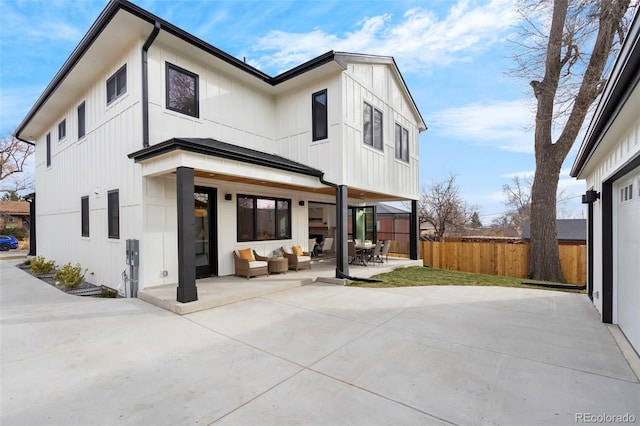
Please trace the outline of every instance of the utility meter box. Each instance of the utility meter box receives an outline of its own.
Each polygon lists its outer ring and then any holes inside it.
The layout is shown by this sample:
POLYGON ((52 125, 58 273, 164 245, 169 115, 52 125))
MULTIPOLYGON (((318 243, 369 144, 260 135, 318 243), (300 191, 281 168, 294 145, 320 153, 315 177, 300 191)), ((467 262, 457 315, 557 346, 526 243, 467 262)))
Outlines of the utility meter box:
POLYGON ((126 264, 130 266, 139 266, 139 240, 135 239, 126 239, 126 264))

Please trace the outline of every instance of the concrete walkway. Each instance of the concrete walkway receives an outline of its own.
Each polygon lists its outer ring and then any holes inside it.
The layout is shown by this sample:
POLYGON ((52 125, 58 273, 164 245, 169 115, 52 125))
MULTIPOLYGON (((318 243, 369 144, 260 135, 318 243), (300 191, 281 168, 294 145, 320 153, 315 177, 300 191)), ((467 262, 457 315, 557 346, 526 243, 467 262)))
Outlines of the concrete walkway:
POLYGON ((0 425, 205 425, 210 423, 236 425, 331 425, 486 424, 511 425, 572 424, 621 416, 640 422, 640 384, 612 336, 584 295, 528 289, 468 287, 424 287, 385 289, 365 289, 318 283, 181 316, 136 299, 90 299, 67 295, 12 266, 9 261, 0 261, 1 381, 0 425))

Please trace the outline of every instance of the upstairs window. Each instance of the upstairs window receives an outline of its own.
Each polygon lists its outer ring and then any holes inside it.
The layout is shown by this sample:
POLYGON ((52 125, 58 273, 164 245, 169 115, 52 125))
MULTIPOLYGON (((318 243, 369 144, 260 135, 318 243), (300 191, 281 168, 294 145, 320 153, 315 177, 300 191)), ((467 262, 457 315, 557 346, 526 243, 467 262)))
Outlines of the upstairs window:
POLYGON ((363 138, 364 144, 368 145, 380 150, 383 150, 383 113, 364 101, 363 114, 363 138))
POLYGON ((119 206, 119 190, 112 190, 108 191, 107 198, 108 229, 108 238, 113 239, 120 239, 119 206))
POLYGON ((61 141, 66 138, 66 119, 63 119, 58 125, 58 141, 61 141))
POLYGON ((126 64, 118 70, 115 74, 108 79, 106 84, 107 96, 107 104, 112 102, 127 92, 127 73, 126 64))
POLYGON ((409 163, 409 153, 408 130, 400 125, 396 123, 395 128, 395 158, 409 163))
POLYGON ((328 137, 327 101, 327 89, 312 94, 312 140, 315 141, 325 139, 328 137))
POLYGON ((46 165, 47 167, 51 166, 51 135, 49 132, 46 136, 46 165))
POLYGON ((89 197, 84 195, 81 199, 81 237, 89 237, 89 197))
POLYGON ((178 112, 195 117, 199 117, 198 80, 198 75, 166 62, 166 108, 178 112))
POLYGON ((291 199, 286 199, 270 198, 245 195, 238 195, 237 200, 237 241, 244 241, 273 240, 287 239, 291 239, 291 199))
POLYGON ((78 128, 78 139, 82 139, 85 135, 86 133, 85 118, 85 102, 83 102, 78 106, 77 110, 78 128))

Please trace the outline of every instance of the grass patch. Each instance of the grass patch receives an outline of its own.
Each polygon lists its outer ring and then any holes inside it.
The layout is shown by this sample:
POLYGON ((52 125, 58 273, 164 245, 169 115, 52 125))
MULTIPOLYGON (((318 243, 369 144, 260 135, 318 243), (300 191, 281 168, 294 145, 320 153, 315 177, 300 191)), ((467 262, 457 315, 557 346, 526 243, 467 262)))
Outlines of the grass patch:
MULTIPOLYGON (((445 270, 427 267, 410 267, 397 269, 391 272, 376 275, 371 278, 383 280, 381 283, 351 282, 347 285, 359 287, 369 287, 373 288, 388 287, 426 286, 435 285, 478 286, 492 286, 507 287, 530 288, 541 289, 542 287, 531 286, 522 284, 522 281, 546 283, 543 281, 539 281, 509 277, 445 270)), ((559 290, 562 291, 584 293, 584 290, 559 290)))

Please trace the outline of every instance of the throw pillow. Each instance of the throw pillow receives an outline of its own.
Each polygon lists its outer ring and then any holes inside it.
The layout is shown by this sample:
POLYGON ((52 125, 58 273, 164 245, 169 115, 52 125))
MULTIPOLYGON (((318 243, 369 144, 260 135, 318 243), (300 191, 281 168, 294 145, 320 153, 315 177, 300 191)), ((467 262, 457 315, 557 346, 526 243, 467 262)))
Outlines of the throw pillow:
POLYGON ((247 248, 249 249, 240 250, 238 251, 241 258, 247 260, 251 262, 255 261, 255 259, 253 255, 253 252, 251 248, 247 248))
POLYGON ((299 246, 293 246, 293 251, 296 256, 301 256, 303 255, 303 251, 301 247, 299 246))

